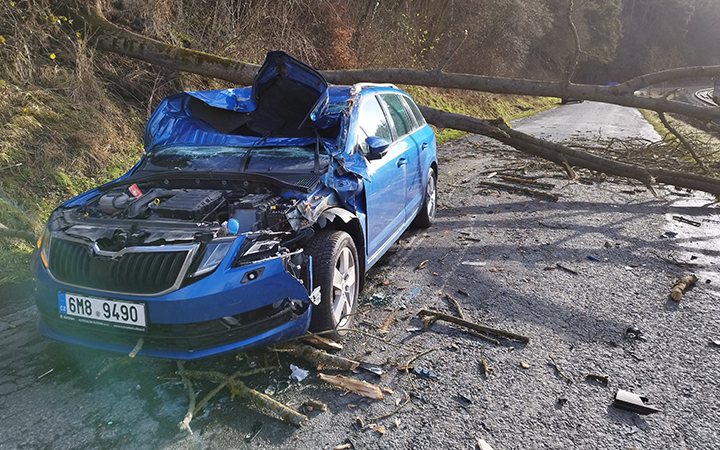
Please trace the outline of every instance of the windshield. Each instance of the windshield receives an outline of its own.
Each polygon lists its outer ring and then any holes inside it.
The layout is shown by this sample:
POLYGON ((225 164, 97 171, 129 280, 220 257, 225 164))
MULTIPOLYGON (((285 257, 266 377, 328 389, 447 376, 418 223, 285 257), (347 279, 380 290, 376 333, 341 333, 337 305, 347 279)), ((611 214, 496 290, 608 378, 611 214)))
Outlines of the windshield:
MULTIPOLYGON (((303 146, 263 146, 251 147, 205 146, 173 146, 153 150, 149 152, 140 170, 149 171, 162 171, 166 170, 181 171, 259 172, 268 173, 308 173, 313 172, 315 161, 315 144, 303 146)), ((319 157, 320 169, 324 170, 328 165, 329 157, 322 146, 319 157)))

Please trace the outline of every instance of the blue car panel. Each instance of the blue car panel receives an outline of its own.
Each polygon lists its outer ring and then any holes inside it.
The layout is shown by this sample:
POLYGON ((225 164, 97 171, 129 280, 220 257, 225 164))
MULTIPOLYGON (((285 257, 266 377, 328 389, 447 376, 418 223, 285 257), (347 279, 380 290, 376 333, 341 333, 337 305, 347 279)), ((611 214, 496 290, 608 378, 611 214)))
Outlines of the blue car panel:
POLYGON ((331 329, 349 321, 346 315, 339 319, 331 311, 354 311, 363 276, 423 209, 428 170, 437 167, 434 136, 408 95, 390 85, 329 86, 317 71, 281 52, 270 52, 252 87, 179 93, 164 99, 149 118, 145 132, 145 155, 126 175, 64 202, 52 213, 33 259, 36 301, 40 315, 40 332, 47 337, 73 344, 126 353, 134 349, 142 355, 179 359, 195 359, 282 341, 316 328, 331 329), (342 283, 327 275, 327 265, 345 274, 342 283), (330 261, 317 249, 336 244, 330 261))

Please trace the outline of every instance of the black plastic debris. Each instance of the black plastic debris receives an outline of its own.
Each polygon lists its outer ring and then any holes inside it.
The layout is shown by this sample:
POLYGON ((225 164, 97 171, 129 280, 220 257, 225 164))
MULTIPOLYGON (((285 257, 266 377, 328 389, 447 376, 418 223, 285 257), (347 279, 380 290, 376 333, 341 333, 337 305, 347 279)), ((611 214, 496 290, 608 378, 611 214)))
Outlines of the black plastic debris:
POLYGON ((361 370, 372 374, 378 377, 379 377, 384 373, 382 368, 378 366, 366 363, 360 363, 358 367, 361 370))
POLYGON ((630 326, 626 331, 626 336, 629 338, 638 340, 643 341, 643 342, 648 340, 643 336, 643 332, 636 326, 630 326))
POLYGON ((466 408, 471 405, 473 404, 473 400, 464 395, 460 394, 455 395, 451 398, 458 403, 464 408, 466 408))
POLYGON ((416 374, 422 377, 427 378, 438 378, 436 374, 430 370, 426 369, 422 369, 418 367, 415 367, 413 371, 416 374))
POLYGON ((700 227, 702 223, 694 221, 681 216, 673 216, 672 218, 677 221, 687 224, 697 227, 700 227))
POLYGON ((612 405, 618 408, 638 413, 644 415, 660 412, 660 410, 651 405, 647 405, 648 399, 625 390, 619 389, 612 405))
POLYGON ((560 407, 562 407, 566 405, 568 401, 568 399, 566 398, 558 398, 556 402, 556 404, 560 407))
POLYGON ((250 442, 259 434, 263 427, 263 423, 260 421, 255 421, 250 431, 245 435, 244 440, 246 442, 250 442))

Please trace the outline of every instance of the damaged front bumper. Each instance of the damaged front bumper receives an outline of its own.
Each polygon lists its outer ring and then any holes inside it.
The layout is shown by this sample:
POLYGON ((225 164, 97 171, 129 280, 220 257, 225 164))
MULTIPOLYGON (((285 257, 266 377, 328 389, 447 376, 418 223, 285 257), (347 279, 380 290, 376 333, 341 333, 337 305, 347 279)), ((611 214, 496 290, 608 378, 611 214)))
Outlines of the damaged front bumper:
POLYGON ((143 340, 139 355, 187 360, 207 357, 233 351, 271 344, 302 335, 309 327, 312 307, 308 293, 313 291, 309 268, 310 260, 299 251, 238 265, 235 256, 244 241, 240 236, 233 244, 232 248, 215 271, 198 280, 163 295, 131 295, 67 285, 56 281, 42 264, 33 264, 36 269, 35 294, 40 316, 39 328, 43 336, 64 342, 129 354, 139 341, 143 340), (70 295, 80 296, 112 302, 124 302, 141 305, 145 315, 144 326, 130 326, 97 319, 62 313, 61 300, 70 295))

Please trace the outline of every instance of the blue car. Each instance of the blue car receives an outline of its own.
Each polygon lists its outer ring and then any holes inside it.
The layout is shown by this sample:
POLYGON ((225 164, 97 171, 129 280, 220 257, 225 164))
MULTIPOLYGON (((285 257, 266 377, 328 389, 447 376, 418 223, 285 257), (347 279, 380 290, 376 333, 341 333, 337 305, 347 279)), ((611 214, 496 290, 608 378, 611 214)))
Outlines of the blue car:
POLYGON ((269 52, 251 87, 213 91, 184 92, 163 99, 148 121, 144 138, 146 154, 124 176, 66 201, 52 212, 33 259, 34 291, 40 316, 39 327, 42 336, 69 343, 120 352, 175 359, 195 359, 286 340, 310 331, 325 331, 333 340, 342 338, 356 310, 365 274, 409 226, 430 227, 436 212, 437 158, 435 136, 410 96, 391 85, 329 86, 319 72, 282 52, 269 52))

